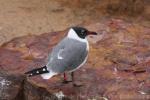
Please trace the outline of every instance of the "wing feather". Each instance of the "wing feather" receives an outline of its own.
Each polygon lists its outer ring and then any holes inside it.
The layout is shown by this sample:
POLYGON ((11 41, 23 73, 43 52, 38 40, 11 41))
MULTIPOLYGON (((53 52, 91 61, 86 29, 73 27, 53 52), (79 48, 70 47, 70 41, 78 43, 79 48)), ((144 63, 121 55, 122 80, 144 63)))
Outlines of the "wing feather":
POLYGON ((52 51, 51 55, 49 56, 49 60, 47 65, 48 69, 48 70, 52 70, 53 72, 62 73, 66 71, 72 70, 79 66, 84 60, 86 58, 88 51, 86 51, 86 45, 87 47, 86 43, 82 43, 73 39, 64 38, 66 39, 63 40, 57 45, 56 46, 52 51), (60 58, 62 59, 59 59, 60 58))

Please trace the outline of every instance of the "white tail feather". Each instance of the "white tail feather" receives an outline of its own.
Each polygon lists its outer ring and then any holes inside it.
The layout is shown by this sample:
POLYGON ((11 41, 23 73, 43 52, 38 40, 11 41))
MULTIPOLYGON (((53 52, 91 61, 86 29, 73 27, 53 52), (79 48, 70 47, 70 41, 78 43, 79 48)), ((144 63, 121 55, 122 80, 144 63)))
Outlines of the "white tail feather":
POLYGON ((58 73, 50 72, 49 73, 41 74, 41 77, 44 79, 49 79, 58 73))

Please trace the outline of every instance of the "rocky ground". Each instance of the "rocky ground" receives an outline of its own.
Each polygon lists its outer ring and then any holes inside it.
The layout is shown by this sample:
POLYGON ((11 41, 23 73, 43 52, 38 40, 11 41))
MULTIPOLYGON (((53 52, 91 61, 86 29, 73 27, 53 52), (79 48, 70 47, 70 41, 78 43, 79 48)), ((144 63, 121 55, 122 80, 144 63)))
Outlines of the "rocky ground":
POLYGON ((150 4, 149 0, 126 0, 126 2, 122 2, 122 0, 75 0, 73 1, 63 0, 42 0, 0 0, 0 46, 1 44, 0 51, 0 100, 71 100, 142 100, 150 100, 150 67, 149 69, 150 62, 150 24, 149 20, 150 12, 150 4), (62 75, 58 75, 48 80, 43 80, 40 76, 29 78, 24 75, 24 72, 45 65, 47 54, 51 51, 53 46, 57 44, 66 34, 68 27, 73 25, 84 26, 90 30, 98 32, 99 36, 91 36, 87 39, 90 41, 90 49, 89 58, 86 64, 76 72, 76 81, 79 81, 84 84, 82 87, 73 87, 71 83, 67 84, 62 84, 61 82, 63 77, 62 75))
POLYGON ((2 45, 0 49, 0 69, 1 67, 0 76, 0 99, 4 100, 58 100, 62 99, 64 100, 128 100, 150 100, 150 67, 149 69, 150 61, 150 37, 149 35, 150 31, 150 27, 142 25, 138 23, 126 21, 121 19, 107 18, 104 20, 102 20, 96 23, 85 26, 89 29, 98 32, 99 34, 98 36, 89 38, 90 42, 90 51, 89 58, 86 64, 80 69, 76 73, 76 81, 81 81, 84 85, 81 87, 73 87, 71 83, 67 84, 62 84, 62 75, 56 76, 48 80, 43 80, 40 76, 29 78, 26 77, 23 73, 27 71, 44 65, 46 61, 47 54, 52 48, 61 38, 65 36, 64 31, 48 33, 45 33, 37 36, 33 35, 24 37, 16 38, 2 45))

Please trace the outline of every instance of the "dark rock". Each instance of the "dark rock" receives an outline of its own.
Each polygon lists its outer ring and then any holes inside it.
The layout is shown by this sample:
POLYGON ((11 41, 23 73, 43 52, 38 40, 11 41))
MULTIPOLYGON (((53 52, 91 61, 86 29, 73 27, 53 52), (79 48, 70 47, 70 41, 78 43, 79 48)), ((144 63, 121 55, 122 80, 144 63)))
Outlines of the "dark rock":
POLYGON ((55 93, 55 94, 48 91, 46 88, 39 85, 37 85, 31 82, 27 81, 26 82, 24 85, 24 94, 25 100, 61 100, 59 99, 64 100, 71 100, 69 98, 65 97, 62 93, 62 92, 55 93))
POLYGON ((9 74, 5 72, 0 71, 0 100, 24 100, 23 89, 24 83, 24 79, 25 77, 21 75, 17 74, 18 75, 10 74, 9 74))

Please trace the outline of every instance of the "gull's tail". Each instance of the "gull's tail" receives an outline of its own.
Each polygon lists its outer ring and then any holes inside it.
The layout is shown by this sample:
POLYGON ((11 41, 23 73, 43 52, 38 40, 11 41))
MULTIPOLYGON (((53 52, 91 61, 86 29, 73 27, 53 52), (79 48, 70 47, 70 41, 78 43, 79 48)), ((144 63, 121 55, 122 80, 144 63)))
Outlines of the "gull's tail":
POLYGON ((49 73, 49 71, 48 71, 46 66, 39 68, 31 70, 31 71, 26 72, 24 73, 28 75, 28 77, 30 77, 42 74, 49 73))

